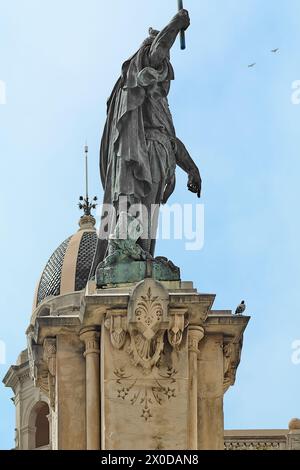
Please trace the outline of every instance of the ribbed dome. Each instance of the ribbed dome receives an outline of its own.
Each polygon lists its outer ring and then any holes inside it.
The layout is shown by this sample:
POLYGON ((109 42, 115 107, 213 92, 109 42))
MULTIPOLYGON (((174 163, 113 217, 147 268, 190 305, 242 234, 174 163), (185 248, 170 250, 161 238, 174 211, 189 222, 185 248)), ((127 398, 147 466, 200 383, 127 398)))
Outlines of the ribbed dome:
POLYGON ((36 308, 42 301, 51 296, 57 296, 84 289, 86 285, 96 249, 97 237, 95 226, 95 219, 91 216, 83 216, 80 220, 80 228, 77 233, 65 240, 53 253, 49 259, 42 273, 40 280, 38 284, 34 301, 34 308, 36 308))

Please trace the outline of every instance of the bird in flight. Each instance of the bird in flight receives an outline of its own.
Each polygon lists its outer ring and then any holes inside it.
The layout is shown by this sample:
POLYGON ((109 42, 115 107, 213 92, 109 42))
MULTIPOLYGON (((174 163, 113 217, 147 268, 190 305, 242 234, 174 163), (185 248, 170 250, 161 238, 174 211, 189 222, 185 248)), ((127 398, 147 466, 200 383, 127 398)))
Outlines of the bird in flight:
POLYGON ((249 65, 248 64, 248 68, 253 68, 256 64, 257 63, 253 63, 249 65))
POLYGON ((246 308, 246 305, 244 300, 243 300, 236 309, 235 314, 237 315, 241 315, 245 312, 246 308))
POLYGON ((272 49, 271 52, 276 54, 279 50, 279 48, 274 48, 276 49, 272 49))

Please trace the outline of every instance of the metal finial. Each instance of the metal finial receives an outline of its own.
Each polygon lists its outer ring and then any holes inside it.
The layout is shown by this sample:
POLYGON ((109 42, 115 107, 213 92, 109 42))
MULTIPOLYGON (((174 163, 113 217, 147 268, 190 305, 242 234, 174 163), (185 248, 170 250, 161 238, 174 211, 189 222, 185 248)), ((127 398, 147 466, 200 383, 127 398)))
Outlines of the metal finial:
POLYGON ((96 195, 93 199, 93 203, 89 201, 88 188, 88 145, 86 144, 84 148, 85 156, 85 197, 81 196, 80 195, 79 201, 80 201, 78 205, 80 210, 83 210, 85 216, 89 216, 91 215, 91 211, 92 209, 96 209, 97 205, 96 203, 97 199, 96 195))

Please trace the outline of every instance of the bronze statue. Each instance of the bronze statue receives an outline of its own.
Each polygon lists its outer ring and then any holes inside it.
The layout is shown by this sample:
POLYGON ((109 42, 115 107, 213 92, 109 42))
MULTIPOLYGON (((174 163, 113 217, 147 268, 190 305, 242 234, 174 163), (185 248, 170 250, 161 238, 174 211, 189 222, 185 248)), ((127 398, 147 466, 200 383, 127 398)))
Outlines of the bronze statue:
MULTIPOLYGON (((114 87, 107 104, 107 118, 102 139, 100 153, 100 167, 101 179, 104 190, 104 204, 113 204, 118 218, 120 211, 120 197, 126 197, 128 201, 127 209, 136 204, 140 204, 148 210, 142 221, 143 229, 147 234, 137 242, 148 256, 153 258, 155 246, 155 236, 158 214, 158 210, 151 211, 151 205, 156 207, 167 202, 175 187, 175 169, 178 164, 188 175, 188 189, 200 197, 201 191, 201 180, 199 171, 184 145, 177 137, 167 99, 170 88, 170 83, 174 78, 174 72, 170 60, 170 50, 179 34, 190 26, 190 18, 187 10, 181 9, 161 32, 150 28, 148 37, 134 55, 123 64, 121 75, 114 87)), ((106 223, 103 222, 94 263, 94 269, 107 255, 107 240, 110 234, 104 235, 106 223)))

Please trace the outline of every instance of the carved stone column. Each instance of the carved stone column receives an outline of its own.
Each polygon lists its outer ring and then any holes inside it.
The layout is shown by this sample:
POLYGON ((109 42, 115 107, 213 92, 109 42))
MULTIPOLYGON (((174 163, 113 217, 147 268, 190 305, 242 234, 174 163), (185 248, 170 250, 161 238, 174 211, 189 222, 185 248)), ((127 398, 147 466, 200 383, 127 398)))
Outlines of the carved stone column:
POLYGON ((82 330, 80 334, 80 338, 85 344, 85 351, 84 355, 86 359, 86 416, 87 438, 87 450, 100 450, 100 363, 99 332, 97 327, 87 327, 82 330))
POLYGON ((198 373, 198 365, 197 365, 199 349, 198 348, 199 343, 204 336, 204 328, 197 326, 192 326, 188 328, 188 340, 189 362, 189 421, 188 450, 197 450, 198 446, 197 427, 197 414, 198 416, 197 407, 198 381, 197 379, 198 373))

